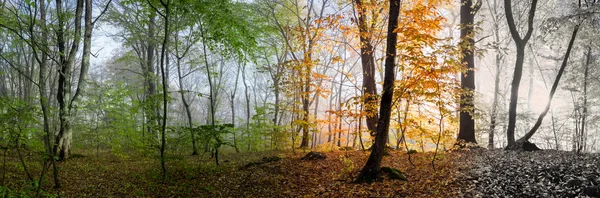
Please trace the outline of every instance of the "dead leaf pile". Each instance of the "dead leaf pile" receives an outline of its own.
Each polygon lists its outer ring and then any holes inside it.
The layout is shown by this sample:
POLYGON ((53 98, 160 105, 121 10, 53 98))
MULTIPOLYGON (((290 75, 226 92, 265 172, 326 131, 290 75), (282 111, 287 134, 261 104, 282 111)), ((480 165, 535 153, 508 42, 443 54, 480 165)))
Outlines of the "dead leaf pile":
POLYGON ((531 152, 519 152, 496 149, 494 150, 484 150, 472 153, 474 157, 475 167, 468 172, 468 179, 473 180, 476 185, 476 195, 484 197, 576 197, 595 196, 588 191, 596 186, 600 185, 600 155, 596 154, 578 154, 571 152, 551 150, 546 150, 531 152))

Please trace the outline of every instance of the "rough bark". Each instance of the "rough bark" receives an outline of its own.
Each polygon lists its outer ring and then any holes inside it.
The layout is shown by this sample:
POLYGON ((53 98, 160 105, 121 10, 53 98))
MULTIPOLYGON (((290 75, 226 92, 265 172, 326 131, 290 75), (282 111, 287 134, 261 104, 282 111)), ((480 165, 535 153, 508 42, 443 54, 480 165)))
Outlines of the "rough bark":
POLYGON ((392 106, 393 94, 395 75, 395 58, 396 52, 397 34, 394 30, 397 28, 401 0, 390 0, 389 19, 387 34, 386 52, 384 81, 382 94, 379 113, 379 117, 377 127, 377 131, 372 151, 365 165, 360 172, 356 182, 371 182, 379 178, 380 174, 381 162, 384 154, 385 144, 387 141, 391 114, 392 106))
POLYGON ((58 17, 58 25, 56 33, 57 37, 57 44, 59 52, 59 66, 57 98, 57 101, 59 105, 59 117, 60 125, 58 133, 55 139, 55 143, 52 151, 57 154, 59 160, 64 160, 68 158, 70 154, 71 148, 72 133, 71 128, 71 111, 70 104, 73 99, 71 97, 71 80, 72 70, 74 65, 76 53, 79 48, 79 42, 81 38, 81 20, 83 11, 84 1, 82 0, 77 0, 75 13, 74 26, 74 38, 69 50, 68 48, 67 33, 65 33, 68 22, 63 9, 63 4, 62 0, 56 0, 56 9, 58 17))
POLYGON ((367 23, 367 16, 366 18, 367 8, 363 4, 361 0, 354 0, 358 17, 358 23, 359 35, 361 46, 360 50, 361 54, 361 58, 363 83, 363 103, 365 106, 365 111, 368 115, 366 117, 367 128, 372 136, 375 135, 377 120, 378 120, 377 113, 377 109, 375 104, 377 101, 377 93, 375 79, 375 71, 374 48, 371 42, 372 33, 371 29, 367 23))
POLYGON ((461 76, 461 87, 466 93, 460 95, 460 101, 459 130, 457 141, 458 144, 468 143, 472 144, 476 144, 475 131, 475 123, 472 115, 474 111, 473 98, 473 93, 475 90, 475 73, 474 50, 475 46, 474 35, 475 35, 474 28, 474 18, 481 4, 481 1, 474 5, 472 0, 461 0, 460 15, 461 30, 460 33, 462 50, 461 48, 462 58, 462 62, 467 64, 466 65, 467 72, 461 76))
POLYGON ((588 109, 588 87, 589 69, 590 65, 592 62, 592 56, 591 54, 592 50, 591 45, 588 45, 587 48, 586 59, 584 71, 583 88, 583 99, 582 110, 581 127, 580 125, 581 133, 580 142, 584 145, 582 145, 578 148, 577 152, 581 152, 581 151, 586 149, 587 144, 586 143, 587 132, 586 130, 587 126, 586 121, 587 121, 588 109))
POLYGON ((502 70, 502 64, 501 64, 503 56, 499 45, 501 41, 500 40, 499 16, 497 10, 497 1, 495 0, 493 2, 493 9, 491 8, 494 18, 493 31, 496 45, 495 48, 495 62, 496 70, 494 78, 494 95, 492 105, 492 109, 490 113, 490 122, 488 140, 488 148, 490 149, 494 148, 494 141, 495 135, 496 121, 498 113, 498 109, 500 85, 500 77, 502 70))
POLYGON ((145 64, 143 70, 145 93, 145 99, 144 101, 145 105, 144 109, 146 130, 149 135, 155 134, 153 127, 156 126, 157 117, 156 102, 155 96, 156 92, 156 85, 154 81, 154 60, 155 44, 154 40, 155 34, 155 13, 149 13, 148 33, 148 37, 146 43, 146 59, 145 64))

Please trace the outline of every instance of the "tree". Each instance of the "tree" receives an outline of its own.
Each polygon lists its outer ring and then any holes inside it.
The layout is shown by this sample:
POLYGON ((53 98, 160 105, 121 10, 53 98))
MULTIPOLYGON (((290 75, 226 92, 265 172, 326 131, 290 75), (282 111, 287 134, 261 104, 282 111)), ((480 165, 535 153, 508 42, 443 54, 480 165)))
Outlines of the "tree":
POLYGON ((537 0, 532 0, 530 9, 528 15, 528 26, 526 34, 522 38, 517 29, 513 16, 512 9, 511 0, 504 0, 505 13, 509 29, 512 37, 515 43, 517 52, 516 57, 515 68, 513 74, 513 79, 511 85, 511 91, 508 115, 509 119, 507 131, 507 135, 508 147, 513 147, 515 144, 515 131, 517 111, 517 103, 519 92, 518 94, 521 79, 522 75, 523 65, 525 53, 525 48, 528 42, 531 37, 533 30, 533 20, 535 15, 535 11, 537 6, 537 0))
POLYGON ((550 91, 549 98, 547 103, 544 109, 538 117, 536 122, 532 128, 525 135, 519 139, 512 145, 509 144, 507 147, 509 149, 524 149, 523 144, 529 140, 535 133, 541 125, 544 118, 549 111, 552 100, 557 88, 561 78, 567 65, 569 57, 579 29, 580 24, 576 24, 573 30, 567 49, 564 56, 563 61, 557 74, 554 82, 550 91))
MULTIPOLYGON (((516 141, 514 139, 514 122, 513 124, 512 133, 508 134, 507 130, 508 140, 508 144, 507 149, 518 150, 525 150, 529 149, 524 147, 529 140, 536 132, 542 124, 544 118, 550 109, 551 103, 561 78, 568 63, 569 58, 581 24, 581 17, 576 18, 579 20, 574 27, 564 56, 559 70, 557 74, 551 89, 548 97, 548 101, 545 106, 544 110, 539 115, 534 125, 524 136, 520 138, 516 141)), ((509 20, 508 14, 509 15, 513 15, 508 12, 510 8, 507 11, 507 18, 509 22, 509 27, 513 36, 515 43, 522 43, 517 41, 519 37, 514 25, 514 21, 511 23, 512 16, 509 20)), ((533 20, 532 17, 534 11, 535 13, 535 5, 537 1, 535 0, 532 3, 532 11, 530 11, 529 22, 529 26, 528 33, 524 39, 522 39, 526 41, 531 34, 530 31, 532 29, 531 24, 533 20)), ((517 44, 517 64, 519 60, 519 49, 526 46, 517 44)), ((512 89, 514 89, 510 91, 516 92, 518 97, 518 82, 516 83, 517 91, 514 90, 515 82, 513 79, 512 89)), ((515 79, 517 75, 520 79, 521 72, 515 69, 515 79)), ((511 93, 511 108, 513 101, 513 93, 511 93)), ((521 68, 522 70, 522 63, 523 59, 521 56, 521 68)), ((511 125, 510 119, 509 120, 509 130, 511 125)), ((579 8, 581 8, 581 1, 579 4, 579 8)), ((517 111, 513 108, 514 113, 517 111)), ((509 5, 505 4, 505 6, 511 6, 509 5)), ((509 113, 509 119, 511 114, 509 113)), ((515 106, 516 109, 516 103, 515 106)))
POLYGON ((495 65, 494 86, 494 90, 491 110, 490 115, 490 123, 488 137, 488 148, 494 148, 494 139, 497 122, 498 111, 500 90, 500 76, 502 72, 503 68, 502 59, 504 58, 504 54, 502 50, 507 43, 501 41, 500 34, 500 21, 502 17, 501 12, 499 14, 498 0, 493 0, 492 4, 487 0, 487 5, 489 13, 492 18, 492 29, 494 40, 489 46, 494 49, 495 53, 495 57, 494 61, 495 65))
POLYGON ((161 15, 164 20, 164 36, 161 49, 160 60, 160 65, 163 93, 163 111, 161 127, 160 146, 160 156, 162 175, 162 180, 166 179, 165 155, 166 139, 166 128, 168 112, 168 94, 167 77, 165 72, 169 64, 167 51, 170 32, 170 5, 171 1, 169 0, 166 1, 160 0, 160 4, 164 7, 164 13, 160 11, 152 5, 151 1, 149 4, 160 15, 161 15))
POLYGON ((474 18, 476 14, 481 6, 481 0, 480 0, 474 5, 472 0, 461 0, 460 15, 461 31, 460 35, 461 41, 460 46, 462 49, 462 62, 466 63, 466 74, 461 76, 461 87, 465 93, 461 94, 460 99, 460 121, 459 132, 457 138, 458 144, 467 143, 476 144, 475 131, 475 122, 472 116, 474 112, 473 99, 473 93, 475 89, 475 71, 474 55, 475 43, 474 38, 475 34, 474 29, 474 18))
POLYGON ((396 47, 397 35, 396 29, 398 25, 398 22, 401 0, 390 0, 389 9, 389 20, 387 34, 385 68, 385 72, 383 88, 379 112, 379 118, 377 126, 377 131, 371 153, 365 165, 362 169, 356 181, 359 182, 372 182, 378 178, 380 174, 381 162, 383 157, 385 146, 387 141, 392 107, 392 101, 394 92, 395 66, 396 47))
POLYGON ((375 134, 377 121, 378 121, 376 109, 377 111, 377 92, 375 80, 375 56, 374 58, 375 49, 371 41, 375 27, 380 11, 374 7, 376 2, 377 1, 369 0, 365 3, 361 0, 354 0, 355 9, 358 16, 358 21, 357 25, 359 30, 361 63, 363 72, 363 102, 366 114, 366 118, 367 128, 373 137, 375 134), (372 14, 371 22, 368 21, 369 8, 373 9, 372 14))
MULTIPOLYGON (((134 52, 136 60, 142 72, 132 71, 128 63, 124 68, 118 68, 121 70, 140 75, 142 76, 142 85, 143 89, 142 96, 137 99, 143 103, 142 118, 142 128, 141 133, 143 137, 149 140, 155 140, 157 133, 157 127, 159 124, 159 110, 157 94, 156 63, 157 38, 158 34, 156 30, 156 12, 150 8, 147 3, 136 3, 136 1, 124 1, 114 4, 109 11, 105 21, 109 24, 116 26, 121 27, 120 31, 113 36, 120 39, 125 47, 134 52)), ((120 59, 126 59, 130 57, 124 56, 120 59)), ((155 143, 155 141, 147 142, 148 143, 155 143)))

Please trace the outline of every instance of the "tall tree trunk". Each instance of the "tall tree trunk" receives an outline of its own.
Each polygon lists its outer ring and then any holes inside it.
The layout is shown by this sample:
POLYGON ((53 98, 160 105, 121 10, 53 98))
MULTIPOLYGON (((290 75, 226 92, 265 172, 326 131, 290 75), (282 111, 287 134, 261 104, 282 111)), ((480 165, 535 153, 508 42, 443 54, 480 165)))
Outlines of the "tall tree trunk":
POLYGON ((552 100, 561 78, 567 65, 570 54, 579 29, 579 23, 574 28, 573 32, 564 57, 560 68, 558 72, 555 80, 553 84, 550 92, 548 101, 543 111, 539 116, 536 122, 529 132, 527 133, 521 138, 516 142, 519 144, 514 144, 512 148, 509 144, 508 148, 513 149, 521 149, 522 147, 521 143, 528 141, 534 134, 541 125, 544 118, 549 111, 552 100))
POLYGON ((196 142, 195 134, 193 130, 191 130, 193 127, 193 121, 189 103, 187 101, 185 94, 188 91, 184 91, 183 84, 183 78, 184 78, 181 73, 181 61, 182 57, 177 57, 176 63, 177 67, 178 81, 180 89, 180 96, 182 99, 182 103, 183 103, 186 114, 187 122, 188 122, 188 126, 192 140, 193 151, 192 155, 196 155, 198 154, 196 142))
POLYGON ((509 107, 509 111, 508 115, 509 119, 507 130, 507 139, 508 147, 513 147, 515 144, 515 132, 516 122, 517 108, 517 104, 519 93, 518 93, 520 85, 522 74, 524 58, 524 50, 532 34, 533 30, 533 21, 537 4, 537 0, 532 0, 530 10, 528 16, 528 27, 525 35, 522 39, 517 29, 513 16, 512 9, 511 0, 504 0, 505 15, 507 20, 508 26, 512 37, 515 42, 517 54, 516 57, 515 67, 513 75, 513 79, 511 85, 511 91, 509 107))
MULTIPOLYGON (((162 93, 163 99, 163 110, 161 130, 161 138, 160 151, 162 174, 162 179, 165 180, 166 178, 165 155, 166 141, 166 128, 168 112, 168 77, 166 71, 168 68, 168 51, 167 53, 170 31, 169 33, 170 15, 170 10, 169 6, 171 1, 169 0, 166 3, 162 0, 159 1, 165 9, 164 14, 161 14, 164 19, 164 38, 162 43, 160 59, 160 66, 162 82, 163 94, 162 93)), ((156 11, 160 13, 157 9, 156 11)))
POLYGON ((361 54, 361 58, 363 83, 363 103, 365 106, 367 128, 372 136, 375 136, 376 127, 378 118, 377 115, 377 93, 375 79, 375 71, 374 48, 371 42, 372 34, 371 29, 368 24, 366 15, 367 13, 367 6, 365 6, 361 0, 354 0, 357 16, 358 14, 358 23, 359 35, 361 46, 360 50, 361 54))
MULTIPOLYGON (((315 105, 313 113, 313 117, 314 117, 316 121, 318 114, 319 101, 320 99, 318 91, 317 92, 315 95, 315 105)), ((315 129, 312 134, 311 147, 312 150, 317 143, 318 138, 317 137, 317 132, 315 129)))
MULTIPOLYGON (((495 47, 495 62, 496 70, 494 78, 494 93, 492 105, 492 110, 490 114, 490 125, 488 139, 488 148, 493 150, 494 146, 494 138, 496 125, 496 121, 498 113, 498 109, 500 82, 500 77, 502 69, 502 53, 499 46, 500 41, 499 32, 499 27, 498 20, 494 20, 494 34, 496 46, 495 47)), ((494 9, 494 17, 497 17, 497 13, 494 9)), ((494 6, 496 6, 496 1, 494 1, 494 6)))
MULTIPOLYGON (((61 186, 59 179, 59 173, 58 168, 56 164, 56 152, 53 151, 53 147, 51 141, 52 135, 50 131, 50 123, 49 112, 48 108, 49 104, 46 89, 47 78, 46 76, 48 64, 48 54, 42 51, 40 52, 35 46, 31 46, 34 53, 35 59, 39 66, 38 90, 40 94, 39 100, 42 112, 43 121, 44 139, 45 148, 46 152, 50 158, 53 170, 53 179, 55 186, 58 190, 61 186)), ((46 26, 46 6, 44 0, 39 1, 40 14, 40 18, 41 40, 37 42, 39 42, 44 46, 48 46, 48 30, 46 26)), ((31 35, 35 35, 34 32, 34 28, 33 23, 30 27, 29 31, 31 35)), ((36 40, 36 36, 32 36, 32 39, 36 40)), ((43 173, 42 175, 39 177, 43 177, 43 173)))
MULTIPOLYGON (((236 120, 235 111, 235 98, 237 90, 239 79, 240 70, 242 66, 241 63, 238 67, 236 74, 235 84, 234 85, 234 89, 231 94, 230 96, 231 114, 231 122, 234 128, 235 128, 235 118, 236 120)), ((234 130, 233 135, 233 142, 236 153, 240 153, 239 148, 237 142, 236 132, 234 130)))
MULTIPOLYGON (((273 132, 276 136, 280 136, 278 135, 280 131, 279 124, 280 118, 279 120, 280 112, 279 114, 280 108, 280 79, 280 73, 279 68, 282 67, 278 64, 276 70, 277 68, 277 72, 273 77, 273 84, 274 84, 273 88, 275 100, 274 107, 273 123, 274 127, 273 132)), ((276 150, 278 150, 279 149, 278 140, 272 140, 276 150)))
POLYGON ((310 138, 309 129, 309 109, 310 105, 308 93, 309 93, 310 89, 311 74, 310 69, 307 69, 307 78, 305 79, 305 83, 303 93, 301 94, 302 108, 302 118, 303 122, 302 126, 302 139, 301 143, 299 147, 302 148, 308 148, 309 144, 309 136, 310 138))
POLYGON ((387 35, 385 67, 385 71, 383 88, 380 106, 379 118, 377 126, 377 131, 371 153, 365 165, 362 169, 356 181, 359 182, 371 182, 378 178, 380 174, 381 162, 384 154, 385 144, 387 141, 391 114, 395 74, 395 60, 396 52, 397 34, 394 30, 397 28, 400 9, 401 0, 390 0, 389 19, 387 35))
POLYGON ((251 110, 250 106, 251 106, 250 102, 249 89, 246 79, 246 71, 245 66, 242 66, 242 81, 244 85, 244 92, 246 104, 246 130, 247 146, 247 150, 250 151, 251 147, 252 140, 250 136, 251 134, 250 129, 250 125, 251 115, 250 117, 251 110))
POLYGON ((154 55, 156 43, 154 42, 155 32, 155 13, 151 12, 149 15, 148 32, 148 37, 146 43, 146 59, 145 64, 143 69, 144 81, 145 92, 144 103, 144 113, 146 117, 145 122, 147 134, 151 137, 155 134, 154 126, 156 126, 157 114, 156 108, 157 104, 156 103, 157 101, 155 97, 156 91, 156 85, 154 81, 154 55))
POLYGON ((582 112, 581 125, 581 141, 583 145, 578 149, 578 152, 585 150, 587 141, 586 142, 587 137, 586 124, 588 108, 587 109, 588 103, 588 86, 589 68, 592 61, 592 56, 591 54, 592 50, 591 45, 587 45, 587 49, 586 59, 584 71, 583 96, 582 112))
POLYGON ((466 63, 467 67, 467 70, 465 74, 461 75, 461 87, 466 93, 461 94, 460 99, 460 104, 459 131, 457 139, 457 144, 464 146, 463 143, 477 144, 475 136, 475 123, 472 115, 474 112, 473 98, 475 89, 475 72, 474 51, 475 45, 474 38, 475 34, 474 27, 474 18, 481 4, 481 0, 474 6, 472 0, 461 0, 460 15, 461 30, 460 33, 462 50, 461 48, 462 58, 462 62, 466 63))
POLYGON ((56 32, 57 36, 57 44, 59 51, 59 61, 60 63, 57 96, 57 100, 59 104, 59 113, 60 127, 57 135, 55 139, 55 144, 53 150, 58 156, 59 160, 64 160, 68 158, 70 154, 72 136, 71 125, 71 113, 70 103, 72 102, 71 93, 71 76, 76 54, 79 48, 79 44, 81 36, 81 21, 84 3, 84 0, 77 0, 75 13, 74 30, 74 36, 72 44, 68 50, 67 47, 68 41, 65 29, 67 26, 68 22, 64 20, 69 18, 63 15, 67 14, 63 9, 63 4, 62 0, 56 0, 56 9, 58 17, 58 28, 56 32))

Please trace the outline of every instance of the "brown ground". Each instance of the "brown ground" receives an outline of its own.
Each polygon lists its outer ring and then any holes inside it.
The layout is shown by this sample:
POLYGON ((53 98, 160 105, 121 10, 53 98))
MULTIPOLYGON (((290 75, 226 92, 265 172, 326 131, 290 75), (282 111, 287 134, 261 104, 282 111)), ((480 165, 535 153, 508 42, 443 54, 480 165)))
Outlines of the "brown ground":
MULTIPOLYGON (((221 158, 221 166, 216 166, 213 159, 209 159, 209 155, 172 157, 167 160, 167 179, 162 181, 158 157, 135 155, 125 157, 104 152, 97 156, 93 152, 83 153, 84 157, 78 157, 59 163, 62 188, 53 190, 52 174, 47 174, 43 183, 44 195, 57 195, 63 197, 372 197, 376 196, 395 197, 457 197, 468 196, 474 187, 470 180, 465 179, 462 173, 470 169, 465 156, 468 152, 438 153, 435 168, 430 164, 434 153, 419 153, 411 155, 414 167, 408 162, 408 155, 404 152, 393 151, 384 158, 383 165, 400 169, 408 178, 408 182, 388 179, 370 184, 357 184, 351 183, 368 157, 368 152, 354 151, 347 152, 342 151, 326 153, 327 159, 320 161, 305 161, 299 159, 306 153, 301 151, 294 154, 288 152, 226 153, 221 158), (247 163, 260 161, 262 157, 277 155, 284 159, 243 169, 247 163)), ((0 196, 8 192, 6 187, 10 188, 11 195, 19 196, 22 192, 30 196, 35 195, 14 151, 6 159, 6 165, 0 171, 6 170, 6 174, 0 181, 6 186, 0 190, 0 196)), ((28 166, 34 177, 39 178, 40 162, 30 156, 28 166)))

